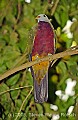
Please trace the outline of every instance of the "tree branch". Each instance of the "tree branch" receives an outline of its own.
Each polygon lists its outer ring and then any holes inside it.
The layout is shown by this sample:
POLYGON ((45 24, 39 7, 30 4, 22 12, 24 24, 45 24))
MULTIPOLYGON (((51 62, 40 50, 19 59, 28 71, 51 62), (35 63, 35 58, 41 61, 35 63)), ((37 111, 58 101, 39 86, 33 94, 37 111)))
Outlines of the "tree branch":
POLYGON ((45 61, 51 61, 61 58, 65 56, 78 54, 78 46, 74 46, 76 47, 71 47, 71 48, 63 52, 58 53, 53 55, 50 55, 40 59, 38 59, 34 61, 28 62, 18 67, 14 68, 11 69, 4 73, 5 74, 0 75, 0 81, 1 81, 5 78, 6 78, 11 75, 19 71, 27 68, 39 63, 45 61))
POLYGON ((59 0, 56 0, 54 6, 52 8, 51 15, 53 15, 56 9, 59 2, 59 0))
POLYGON ((23 86, 22 88, 22 86, 18 88, 14 88, 10 89, 0 92, 0 96, 8 92, 9 92, 21 89, 33 87, 30 85, 28 86, 23 86))

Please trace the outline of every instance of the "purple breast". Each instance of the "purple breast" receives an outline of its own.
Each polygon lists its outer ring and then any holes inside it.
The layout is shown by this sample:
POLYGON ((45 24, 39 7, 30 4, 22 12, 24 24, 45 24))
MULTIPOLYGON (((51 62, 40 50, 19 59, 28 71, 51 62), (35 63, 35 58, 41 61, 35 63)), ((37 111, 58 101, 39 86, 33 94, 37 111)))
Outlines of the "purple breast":
POLYGON ((38 24, 38 29, 35 36, 33 49, 32 50, 32 56, 36 55, 37 54, 42 55, 40 54, 45 53, 47 55, 49 53, 53 54, 54 52, 54 34, 53 29, 49 23, 48 22, 40 21, 38 24))

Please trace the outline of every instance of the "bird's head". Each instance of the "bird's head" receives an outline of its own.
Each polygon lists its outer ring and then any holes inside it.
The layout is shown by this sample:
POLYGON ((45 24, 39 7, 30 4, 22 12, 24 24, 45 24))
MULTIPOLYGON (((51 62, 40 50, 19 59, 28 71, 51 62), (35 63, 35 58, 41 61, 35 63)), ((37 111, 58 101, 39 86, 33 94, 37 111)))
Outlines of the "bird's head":
POLYGON ((35 18, 39 21, 37 22, 41 21, 50 22, 48 18, 45 14, 40 14, 35 18))

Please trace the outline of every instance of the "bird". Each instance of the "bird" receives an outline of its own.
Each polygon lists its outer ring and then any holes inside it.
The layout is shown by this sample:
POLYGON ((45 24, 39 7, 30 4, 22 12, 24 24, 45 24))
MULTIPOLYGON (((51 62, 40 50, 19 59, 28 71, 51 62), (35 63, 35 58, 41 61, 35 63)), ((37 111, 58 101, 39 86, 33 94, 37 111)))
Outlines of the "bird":
MULTIPOLYGON (((33 44, 31 53, 30 57, 31 61, 37 60, 41 58, 45 57, 49 55, 51 55, 55 53, 55 34, 54 29, 50 21, 47 16, 48 15, 43 14, 39 14, 36 18, 37 22, 38 21, 34 31, 35 31, 34 33, 33 44)), ((34 87, 34 99, 36 103, 40 103, 47 102, 48 98, 48 71, 50 64, 50 62, 48 61, 43 61, 45 62, 41 62, 32 66, 31 69, 33 79, 34 87)))

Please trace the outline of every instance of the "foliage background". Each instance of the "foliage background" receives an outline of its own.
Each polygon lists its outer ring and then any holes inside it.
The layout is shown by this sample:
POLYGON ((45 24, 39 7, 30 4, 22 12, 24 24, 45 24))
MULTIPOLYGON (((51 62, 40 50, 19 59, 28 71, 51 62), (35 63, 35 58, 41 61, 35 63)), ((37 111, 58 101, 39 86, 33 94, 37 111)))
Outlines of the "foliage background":
MULTIPOLYGON (((29 61, 28 60, 31 49, 32 44, 32 40, 29 40, 29 32, 31 29, 36 23, 35 18, 38 14, 43 13, 45 13, 51 20, 52 18, 52 23, 56 32, 57 36, 56 37, 56 53, 63 51, 69 48, 74 44, 72 43, 78 44, 78 0, 33 0, 29 3, 28 3, 23 0, 0 0, 0 74, 2 74, 8 70, 21 65, 22 64, 29 61), (62 31, 68 20, 73 20, 71 19, 76 18, 77 20, 73 22, 72 26, 71 26, 70 30, 73 34, 73 38, 69 38, 66 33, 62 31), (53 10, 53 8, 56 3, 56 1, 58 1, 58 4, 55 10, 53 15, 52 16, 53 10)), ((78 98, 77 100, 78 92, 78 82, 77 83, 75 87, 75 95, 69 98, 66 102, 61 100, 55 95, 55 91, 60 89, 64 91, 66 86, 66 81, 69 77, 70 79, 78 81, 78 60, 78 55, 74 55, 71 57, 72 56, 67 56, 61 59, 59 59, 49 71, 49 98, 47 103, 40 104, 34 103, 33 90, 31 94, 29 94, 29 93, 33 84, 33 79, 29 70, 27 69, 23 70, 12 75, 0 82, 0 120, 27 120, 25 119, 40 120, 44 119, 47 120, 52 119, 52 115, 55 114, 59 114, 60 116, 59 120, 77 120, 78 118, 78 98), (66 115, 68 108, 73 105, 74 105, 74 111, 73 109, 74 116, 73 114, 69 116, 66 115), (59 107, 57 111, 52 110, 50 106, 52 105, 50 104, 55 104, 59 107), (17 90, 13 90, 20 87, 25 87, 17 90), (63 116, 61 116, 61 112, 62 113, 66 114, 63 116), (25 99, 28 94, 29 95, 28 99, 25 99), (18 115, 19 111, 21 107, 21 110, 18 117, 18 115), (23 107, 22 104, 24 100, 25 100, 23 107)))

